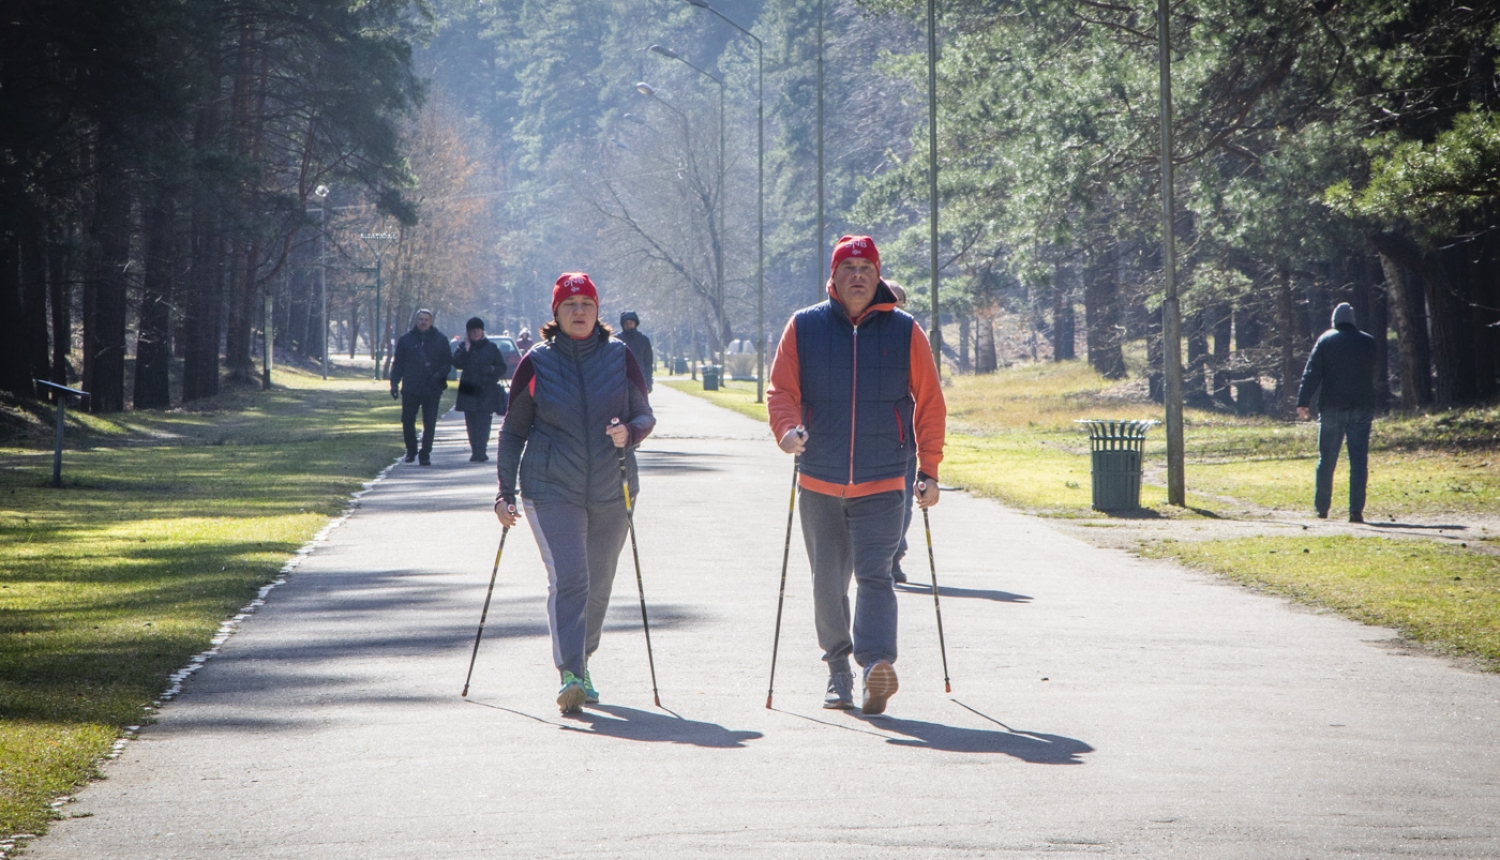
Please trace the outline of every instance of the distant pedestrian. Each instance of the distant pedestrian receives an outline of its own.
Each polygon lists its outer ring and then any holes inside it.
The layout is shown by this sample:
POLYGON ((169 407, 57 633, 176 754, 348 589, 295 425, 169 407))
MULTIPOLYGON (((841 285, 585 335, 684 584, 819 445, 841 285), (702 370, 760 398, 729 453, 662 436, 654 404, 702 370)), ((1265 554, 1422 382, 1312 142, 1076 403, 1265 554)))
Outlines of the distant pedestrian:
POLYGON ((470 462, 488 462, 487 448, 494 414, 504 414, 503 399, 504 392, 500 383, 504 376, 507 366, 500 348, 486 337, 483 318, 473 317, 466 324, 466 338, 453 355, 453 365, 461 371, 455 408, 464 414, 467 433, 471 449, 470 462))
POLYGON ((509 409, 501 428, 497 465, 499 485, 495 513, 506 528, 515 525, 517 492, 549 575, 549 595, 547 603, 554 661, 563 683, 556 700, 562 713, 572 713, 599 699, 587 662, 599 646, 618 559, 627 534, 627 516, 617 452, 622 449, 633 502, 639 489, 634 449, 655 427, 644 378, 625 344, 610 337, 611 329, 599 322, 598 291, 586 273, 564 273, 555 284, 552 303, 554 318, 541 329, 542 340, 527 353, 512 376, 509 409))
POLYGON ((1318 517, 1327 518, 1331 504, 1333 478, 1340 451, 1347 439, 1350 477, 1349 490, 1349 522, 1362 524, 1367 487, 1369 441, 1375 406, 1376 341, 1356 327, 1352 306, 1341 302, 1332 312, 1332 328, 1320 336, 1309 357, 1302 377, 1297 400, 1298 419, 1308 420, 1313 392, 1318 392, 1319 430, 1318 438, 1319 456, 1315 478, 1315 507, 1318 517))
POLYGON ((420 465, 429 465, 441 395, 447 387, 447 375, 451 366, 451 352, 447 337, 434 326, 434 316, 430 310, 422 309, 415 314, 413 328, 396 341, 390 374, 390 395, 403 401, 401 417, 406 454, 405 462, 410 463, 420 458, 420 465), (422 413, 423 431, 419 448, 414 424, 418 410, 422 413))
POLYGON ((634 311, 627 311, 620 316, 621 331, 614 335, 628 346, 643 374, 649 393, 653 388, 654 357, 650 338, 639 329, 639 317, 634 311))
POLYGON ((794 313, 784 330, 773 364, 767 401, 770 424, 783 452, 801 455, 798 482, 802 530, 813 573, 813 599, 817 637, 830 673, 824 708, 853 708, 853 680, 849 657, 864 669, 863 713, 880 714, 897 688, 897 606, 892 570, 909 501, 908 465, 914 456, 924 488, 917 503, 926 508, 938 503, 937 469, 943 454, 946 411, 937 370, 926 335, 912 317, 896 308, 897 298, 880 276, 879 253, 869 236, 845 236, 834 247, 827 301, 794 313), (858 582, 852 618, 848 595, 851 576, 858 582))
POLYGON ((524 355, 530 350, 533 344, 533 340, 528 330, 523 329, 515 339, 516 346, 521 354, 524 355))

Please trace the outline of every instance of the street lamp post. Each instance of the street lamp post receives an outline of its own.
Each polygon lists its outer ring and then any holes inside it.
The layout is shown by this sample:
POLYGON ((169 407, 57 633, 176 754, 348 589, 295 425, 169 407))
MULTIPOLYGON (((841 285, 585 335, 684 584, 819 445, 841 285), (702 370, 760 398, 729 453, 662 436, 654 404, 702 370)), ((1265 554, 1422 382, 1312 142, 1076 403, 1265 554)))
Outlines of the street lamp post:
POLYGON ((930 288, 931 320, 930 339, 935 365, 941 377, 942 368, 942 337, 939 304, 939 235, 938 214, 939 210, 938 191, 936 72, 935 0, 927 0, 929 126, 930 265, 930 288))
POLYGON ((319 284, 321 307, 320 317, 322 330, 321 337, 321 364, 322 378, 326 380, 329 374, 328 332, 329 328, 326 282, 327 263, 326 258, 326 240, 328 207, 326 202, 331 190, 325 185, 318 185, 314 192, 322 204, 320 213, 319 258, 320 256, 319 284))
POLYGON ((382 273, 383 255, 389 244, 397 236, 387 233, 373 233, 369 234, 361 234, 360 238, 374 251, 376 259, 376 273, 374 317, 372 328, 372 356, 374 360, 374 378, 380 381, 382 372, 383 344, 384 336, 381 324, 381 313, 382 273))
POLYGON ((757 273, 757 403, 764 402, 764 356, 765 340, 764 280, 764 127, 763 68, 763 42, 747 29, 725 16, 704 0, 685 0, 691 5, 709 11, 753 41, 757 49, 758 188, 758 250, 757 273))
POLYGON ((1168 503, 1180 507, 1185 506, 1180 304, 1175 279, 1175 254, 1172 151, 1169 20, 1167 0, 1158 0, 1160 122, 1163 211, 1163 270, 1164 278, 1163 327, 1164 395, 1167 439, 1168 503))
POLYGON ((725 188, 725 84, 723 79, 697 66, 671 50, 659 45, 651 45, 649 50, 665 57, 678 60, 719 85, 719 139, 718 162, 718 233, 715 244, 716 288, 721 307, 725 296, 724 269, 724 257, 726 193, 725 188))

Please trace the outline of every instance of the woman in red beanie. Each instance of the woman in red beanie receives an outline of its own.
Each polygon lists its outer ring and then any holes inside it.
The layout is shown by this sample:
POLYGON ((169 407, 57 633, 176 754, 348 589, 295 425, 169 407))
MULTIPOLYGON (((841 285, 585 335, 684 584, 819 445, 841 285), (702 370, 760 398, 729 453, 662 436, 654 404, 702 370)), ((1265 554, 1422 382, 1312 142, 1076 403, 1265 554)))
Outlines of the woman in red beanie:
POLYGON ((599 322, 598 291, 587 274, 579 272, 560 275, 553 289, 553 319, 540 329, 541 341, 527 353, 512 376, 509 408, 500 432, 496 515, 506 528, 518 522, 517 491, 549 574, 548 611, 554 661, 563 682, 556 701, 563 713, 574 713, 599 700, 586 661, 598 647, 618 559, 627 534, 627 512, 620 482, 617 450, 623 448, 632 500, 639 490, 634 450, 655 425, 643 376, 625 344, 611 338, 611 328, 599 322))

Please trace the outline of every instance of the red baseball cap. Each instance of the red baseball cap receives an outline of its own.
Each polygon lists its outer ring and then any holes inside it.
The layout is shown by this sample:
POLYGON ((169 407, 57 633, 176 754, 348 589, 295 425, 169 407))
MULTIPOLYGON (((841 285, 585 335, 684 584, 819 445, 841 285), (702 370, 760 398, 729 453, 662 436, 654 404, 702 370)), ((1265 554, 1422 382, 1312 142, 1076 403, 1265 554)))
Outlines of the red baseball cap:
POLYGON ((851 257, 860 257, 869 259, 875 266, 879 277, 880 261, 879 253, 872 238, 868 236, 843 236, 837 241, 833 253, 830 274, 834 272, 842 261, 851 257))
POLYGON ((565 272, 556 280, 553 292, 551 309, 555 318, 559 305, 569 298, 581 295, 592 299, 598 304, 598 291, 588 275, 582 272, 565 272))

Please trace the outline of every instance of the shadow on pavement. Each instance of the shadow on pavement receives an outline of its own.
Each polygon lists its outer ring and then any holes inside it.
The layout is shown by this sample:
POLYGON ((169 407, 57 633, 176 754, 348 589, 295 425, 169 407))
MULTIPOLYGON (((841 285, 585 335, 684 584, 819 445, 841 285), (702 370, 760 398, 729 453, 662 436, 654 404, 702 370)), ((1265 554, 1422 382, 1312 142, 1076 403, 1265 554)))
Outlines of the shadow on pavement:
MULTIPOLYGON (((982 599, 1010 603, 1030 603, 1033 597, 997 590, 956 588, 951 586, 940 586, 939 597, 982 599)), ((931 594, 931 585, 927 583, 909 583, 895 585, 897 593, 931 594)))
POLYGON ((1062 736, 1013 729, 967 706, 963 707, 1003 727, 1005 731, 963 728, 928 722, 881 716, 868 718, 872 727, 909 736, 910 740, 903 738, 889 738, 888 742, 897 745, 965 753, 1005 754, 1033 764, 1073 765, 1082 764, 1081 755, 1093 752, 1093 748, 1082 741, 1062 736))
POLYGON ((702 454, 654 450, 637 451, 637 466, 640 471, 674 473, 708 472, 721 470, 712 459, 702 454))
POLYGON ((1422 524, 1398 522, 1369 522, 1365 524, 1372 528, 1383 529, 1435 530, 1467 531, 1469 527, 1459 524, 1422 524))
POLYGON ((745 742, 763 737, 759 732, 729 730, 717 724, 690 720, 649 711, 610 705, 595 705, 569 720, 585 724, 588 728, 569 725, 563 727, 579 733, 602 735, 627 740, 674 743, 713 748, 744 748, 745 742))

